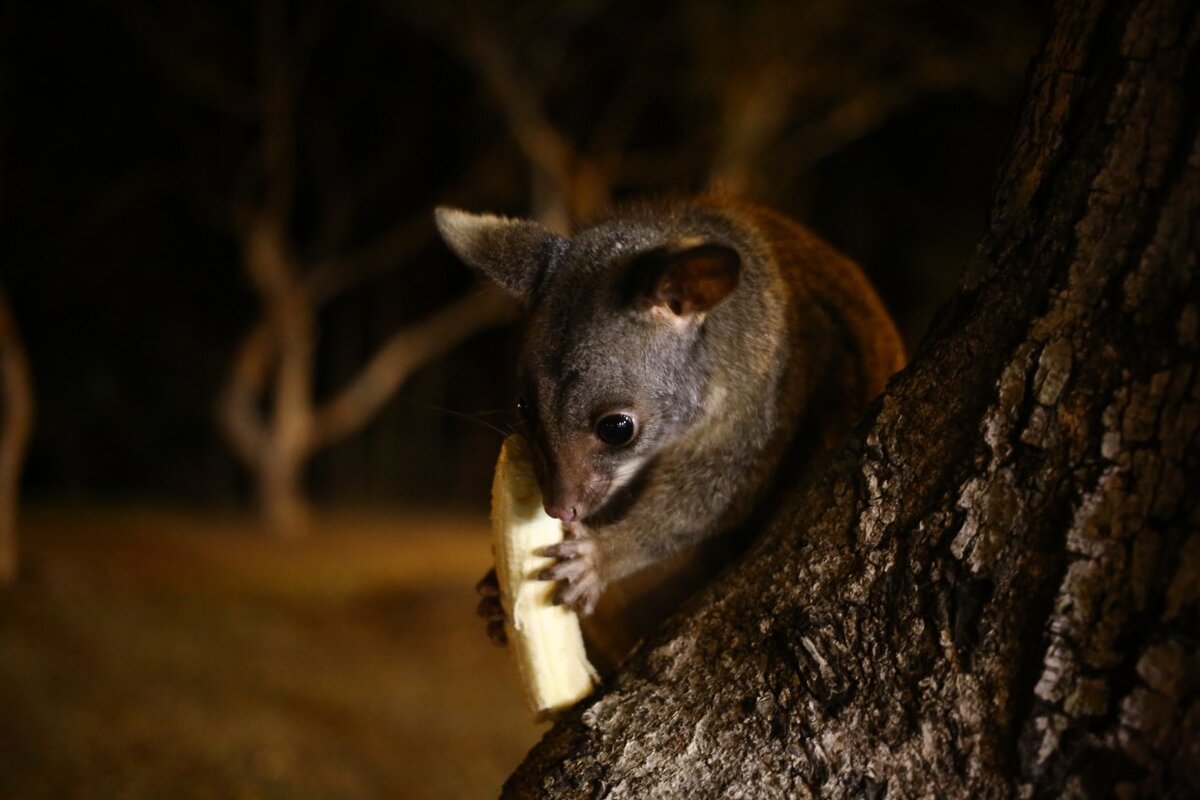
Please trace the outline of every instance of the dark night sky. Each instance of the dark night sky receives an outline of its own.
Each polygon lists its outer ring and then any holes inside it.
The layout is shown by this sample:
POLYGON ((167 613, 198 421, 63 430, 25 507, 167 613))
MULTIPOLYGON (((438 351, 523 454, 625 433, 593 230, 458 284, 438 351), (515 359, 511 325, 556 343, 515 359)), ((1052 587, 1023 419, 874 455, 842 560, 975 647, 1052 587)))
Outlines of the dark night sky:
MULTIPOLYGON (((254 78, 252 8, 241 2, 205 3, 164 15, 155 3, 90 2, 65 6, 12 2, 3 11, 3 251, 0 272, 28 346, 38 391, 38 427, 27 469, 27 486, 34 497, 133 497, 224 504, 242 499, 246 481, 214 430, 210 409, 236 343, 254 317, 257 302, 239 268, 237 243, 222 226, 256 137, 254 122, 232 118, 183 88, 171 72, 172 51, 213 65, 248 87, 254 78), (167 20, 147 44, 146 19, 167 20)), ((346 238, 353 245, 448 200, 517 214, 528 208, 527 168, 493 107, 455 52, 430 31, 413 26, 411 9, 379 3, 304 5, 293 12, 297 29, 312 18, 315 42, 298 101, 300 184, 294 234, 301 247, 318 256, 322 201, 342 190, 356 198, 346 238)), ((901 106, 867 135, 832 154, 770 200, 806 221, 865 265, 913 342, 955 280, 985 222, 990 184, 1011 128, 1021 77, 1017 70, 1005 91, 933 91, 901 106)), ((414 377, 367 431, 319 455, 310 474, 315 494, 324 500, 382 502, 483 498, 498 437, 426 405, 478 413, 507 405, 514 334, 511 330, 480 337, 414 377)), ((586 130, 631 53, 663 71, 634 135, 634 146, 686 150, 690 141, 705 142, 705 111, 672 84, 697 65, 675 55, 674 19, 686 5, 613 3, 579 33, 549 96, 551 114, 569 132, 586 130)), ((470 279, 430 238, 417 256, 376 282, 334 303, 323 313, 318 385, 325 391, 343 382, 390 330, 456 295, 470 279)), ((964 12, 943 4, 909 4, 939 35, 960 36, 964 12)), ((1029 22, 1012 46, 1032 53, 1042 24, 1028 3, 1029 22)), ((662 189, 695 189, 696 177, 657 185, 662 189)), ((854 42, 836 43, 852 59, 854 42)))

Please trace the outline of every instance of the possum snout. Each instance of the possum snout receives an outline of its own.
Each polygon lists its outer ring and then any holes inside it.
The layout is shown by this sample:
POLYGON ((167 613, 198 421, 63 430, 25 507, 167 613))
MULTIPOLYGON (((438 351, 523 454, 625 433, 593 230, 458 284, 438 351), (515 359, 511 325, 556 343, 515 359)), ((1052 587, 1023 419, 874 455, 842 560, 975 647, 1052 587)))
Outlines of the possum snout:
POLYGON ((544 506, 547 514, 566 522, 571 522, 584 519, 595 508, 598 497, 595 491, 597 481, 594 475, 588 474, 578 476, 560 471, 549 482, 549 486, 543 486, 544 506))
POLYGON ((577 510, 576 506, 559 505, 547 500, 544 504, 545 511, 549 516, 568 523, 574 521, 578 516, 577 510))
POLYGON ((548 473, 541 482, 546 513, 565 522, 571 522, 584 519, 601 504, 607 493, 611 481, 605 476, 597 473, 586 463, 581 463, 572 459, 560 459, 556 461, 547 459, 548 473))

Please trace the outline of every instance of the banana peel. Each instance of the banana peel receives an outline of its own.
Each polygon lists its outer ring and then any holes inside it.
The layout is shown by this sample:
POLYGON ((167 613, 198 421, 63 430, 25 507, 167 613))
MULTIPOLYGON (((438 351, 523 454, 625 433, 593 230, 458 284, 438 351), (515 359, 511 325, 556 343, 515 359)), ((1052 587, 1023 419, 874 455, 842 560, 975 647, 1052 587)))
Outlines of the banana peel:
POLYGON ((553 559, 539 555, 540 549, 563 540, 562 522, 546 515, 527 443, 518 436, 510 436, 502 445, 492 488, 492 520, 496 572, 506 615, 506 630, 530 707, 538 718, 547 718, 588 696, 600 679, 588 658, 578 616, 570 609, 555 602, 555 583, 536 579, 538 572, 552 565, 553 559))

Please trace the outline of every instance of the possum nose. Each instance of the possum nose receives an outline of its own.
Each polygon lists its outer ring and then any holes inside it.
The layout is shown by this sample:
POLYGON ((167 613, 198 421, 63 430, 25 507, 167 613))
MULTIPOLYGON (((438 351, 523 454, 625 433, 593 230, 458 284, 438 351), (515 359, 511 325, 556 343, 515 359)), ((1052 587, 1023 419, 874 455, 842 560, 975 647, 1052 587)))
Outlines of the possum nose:
POLYGON ((575 507, 571 507, 547 503, 545 506, 546 513, 550 516, 559 519, 564 522, 573 522, 576 518, 576 511, 575 507))

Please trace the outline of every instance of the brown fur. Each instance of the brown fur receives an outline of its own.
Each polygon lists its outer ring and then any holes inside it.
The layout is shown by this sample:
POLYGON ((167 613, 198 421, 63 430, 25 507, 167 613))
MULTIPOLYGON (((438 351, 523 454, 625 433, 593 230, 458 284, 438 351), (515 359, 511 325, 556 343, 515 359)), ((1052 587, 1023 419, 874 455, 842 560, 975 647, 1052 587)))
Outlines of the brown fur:
POLYGON ((565 240, 531 223, 443 212, 438 216, 443 235, 461 257, 493 276, 528 305, 528 322, 519 370, 528 405, 536 408, 525 434, 534 446, 547 505, 556 512, 578 508, 581 520, 570 523, 573 539, 552 550, 559 562, 546 575, 563 581, 563 599, 585 614, 597 610, 588 626, 592 641, 611 663, 683 596, 708 579, 746 546, 747 521, 765 506, 781 464, 801 470, 839 441, 905 360, 901 341, 881 301, 857 266, 798 223, 765 208, 718 196, 628 206, 565 240), (628 447, 614 448, 598 442, 588 428, 597 410, 616 404, 641 420, 640 434, 628 447))

